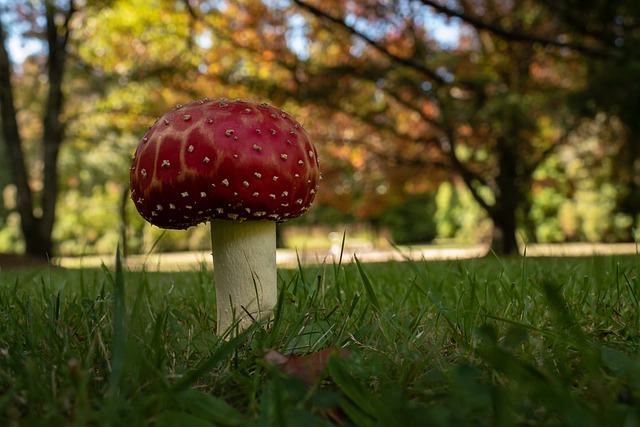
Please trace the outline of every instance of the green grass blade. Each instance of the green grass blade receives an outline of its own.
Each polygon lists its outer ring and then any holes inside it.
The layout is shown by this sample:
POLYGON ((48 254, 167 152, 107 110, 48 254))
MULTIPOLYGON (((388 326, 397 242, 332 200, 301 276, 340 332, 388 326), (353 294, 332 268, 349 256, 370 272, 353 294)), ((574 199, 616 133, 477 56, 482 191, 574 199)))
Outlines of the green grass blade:
POLYGON ((358 258, 354 254, 354 258, 361 278, 365 289, 365 292, 370 302, 373 306, 376 311, 379 312, 381 307, 378 299, 374 291, 372 284, 365 271, 361 263, 358 258))
POLYGON ((197 381, 201 377, 213 369, 217 365, 233 355, 237 349, 255 329, 260 326, 254 324, 246 330, 227 341, 224 341, 213 355, 205 359, 192 370, 183 376, 172 388, 173 391, 184 391, 197 381))
POLYGON ((342 297, 341 286, 339 277, 342 270, 342 265, 344 250, 346 239, 346 227, 343 232, 343 235, 337 265, 334 259, 333 264, 334 278, 336 289, 336 297, 339 303, 342 303, 342 297))
POLYGON ((109 378, 109 393, 115 393, 119 387, 124 367, 125 357, 126 338, 125 323, 126 310, 125 305, 125 282, 121 257, 119 246, 116 253, 114 288, 112 310, 112 321, 113 337, 111 353, 111 372, 109 378))
POLYGON ((237 426, 247 426, 250 422, 242 413, 222 399, 194 389, 187 389, 176 396, 179 406, 190 413, 196 416, 200 420, 205 420, 216 425, 232 427, 237 426))
POLYGON ((358 426, 376 425, 376 414, 381 405, 384 407, 383 403, 350 375, 344 367, 343 361, 334 353, 328 358, 327 367, 329 374, 341 391, 345 394, 348 399, 343 401, 340 405, 354 422, 358 426))

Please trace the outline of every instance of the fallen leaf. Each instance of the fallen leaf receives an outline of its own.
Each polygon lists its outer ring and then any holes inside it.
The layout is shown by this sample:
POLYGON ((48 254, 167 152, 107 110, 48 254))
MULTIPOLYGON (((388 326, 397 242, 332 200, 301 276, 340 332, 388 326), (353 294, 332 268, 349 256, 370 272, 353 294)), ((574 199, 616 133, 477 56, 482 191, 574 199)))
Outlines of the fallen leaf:
POLYGON ((345 360, 349 358, 351 352, 349 350, 336 347, 330 347, 305 355, 285 355, 271 348, 265 352, 264 361, 271 366, 277 366, 281 371, 302 381, 307 387, 311 387, 322 379, 326 370, 327 362, 330 355, 337 353, 339 357, 345 360))

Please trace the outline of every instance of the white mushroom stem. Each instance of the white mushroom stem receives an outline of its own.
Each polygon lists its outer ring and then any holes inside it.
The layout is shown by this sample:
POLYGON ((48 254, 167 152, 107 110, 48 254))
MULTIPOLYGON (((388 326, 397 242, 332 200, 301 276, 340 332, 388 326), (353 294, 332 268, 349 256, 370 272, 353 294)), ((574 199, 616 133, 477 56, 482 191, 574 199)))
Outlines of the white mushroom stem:
POLYGON ((239 222, 220 220, 212 220, 211 225, 211 235, 217 307, 217 332, 222 335, 233 325, 238 324, 239 330, 245 330, 253 321, 262 322, 271 317, 277 300, 276 235, 275 221, 253 221, 239 222))

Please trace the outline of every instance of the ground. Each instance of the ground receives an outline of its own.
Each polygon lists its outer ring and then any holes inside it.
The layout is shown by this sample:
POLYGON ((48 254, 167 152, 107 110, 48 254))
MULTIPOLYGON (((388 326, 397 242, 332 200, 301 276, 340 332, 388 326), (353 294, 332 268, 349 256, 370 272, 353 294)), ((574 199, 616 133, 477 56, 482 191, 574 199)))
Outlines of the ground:
POLYGON ((21 267, 31 267, 43 265, 46 265, 49 261, 45 258, 26 255, 5 253, 0 253, 0 269, 12 268, 21 267))

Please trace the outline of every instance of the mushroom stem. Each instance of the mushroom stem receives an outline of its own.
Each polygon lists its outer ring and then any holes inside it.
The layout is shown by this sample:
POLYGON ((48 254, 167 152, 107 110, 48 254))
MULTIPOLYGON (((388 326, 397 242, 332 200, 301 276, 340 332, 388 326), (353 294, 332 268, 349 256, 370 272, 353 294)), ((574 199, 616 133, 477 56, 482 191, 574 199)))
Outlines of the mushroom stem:
POLYGON ((222 334, 237 323, 239 330, 244 330, 255 321, 261 322, 270 319, 277 300, 276 235, 276 224, 271 221, 254 221, 238 222, 222 220, 211 220, 211 234, 217 307, 217 333, 222 334))

